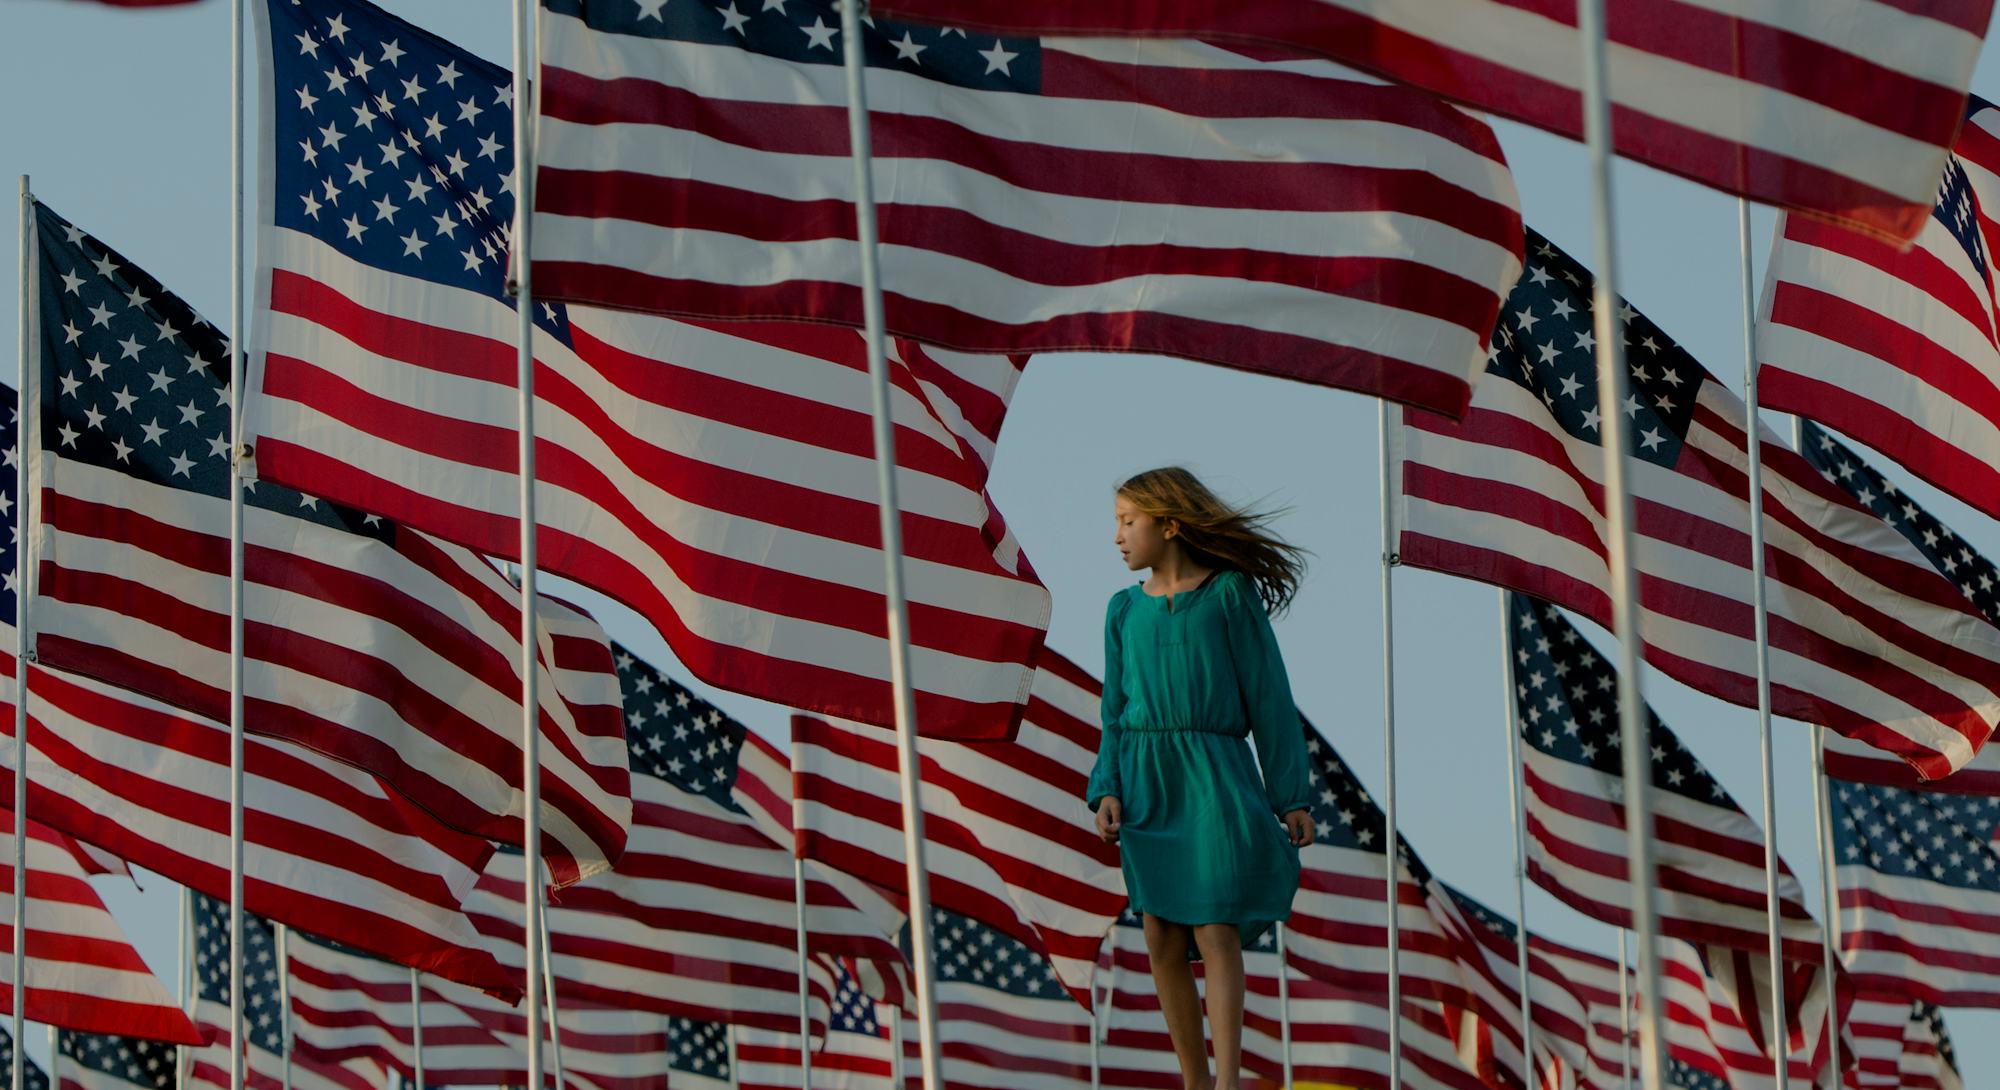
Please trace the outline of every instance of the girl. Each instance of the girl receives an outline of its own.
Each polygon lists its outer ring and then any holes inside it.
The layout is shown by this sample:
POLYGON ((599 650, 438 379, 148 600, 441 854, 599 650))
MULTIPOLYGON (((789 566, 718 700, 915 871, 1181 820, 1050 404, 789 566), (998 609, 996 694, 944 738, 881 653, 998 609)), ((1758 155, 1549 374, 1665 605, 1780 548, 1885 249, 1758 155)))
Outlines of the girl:
POLYGON ((1303 571, 1302 552, 1264 530, 1272 514, 1230 507, 1182 467, 1139 473, 1116 490, 1116 542, 1130 570, 1151 569, 1150 578, 1113 594, 1107 612, 1101 748, 1086 792, 1102 838, 1119 844, 1131 908, 1142 915, 1156 988, 1187 1090, 1238 1090, 1244 979, 1241 950, 1288 915, 1301 872, 1297 852, 1314 838, 1302 727, 1267 613, 1283 610, 1295 593, 1303 571), (1195 985, 1188 963, 1191 941, 1205 966, 1207 1015, 1218 1073, 1211 1079, 1195 985), (1252 760, 1246 734, 1255 744, 1263 782, 1252 760))

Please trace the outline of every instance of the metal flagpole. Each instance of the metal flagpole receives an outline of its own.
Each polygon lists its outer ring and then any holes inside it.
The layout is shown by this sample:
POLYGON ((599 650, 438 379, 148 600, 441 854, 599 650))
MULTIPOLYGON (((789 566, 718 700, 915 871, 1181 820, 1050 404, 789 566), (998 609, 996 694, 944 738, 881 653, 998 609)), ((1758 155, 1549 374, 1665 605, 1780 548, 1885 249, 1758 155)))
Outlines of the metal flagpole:
POLYGON ((566 1086, 563 1070, 560 1011, 556 991, 547 914, 545 909, 540 915, 540 942, 542 954, 542 972, 547 1004, 552 1066, 556 1090, 563 1090, 566 1086))
MULTIPOLYGON (((905 1070, 906 1066, 905 1047, 901 1004, 896 1004, 891 1007, 891 1090, 906 1090, 907 1083, 905 1070)), ((806 1053, 802 1049, 802 1056, 806 1053)))
POLYGON ((1511 627, 1508 590, 1502 587, 1498 592, 1500 610, 1505 719, 1508 758, 1511 769, 1509 780, 1510 805, 1513 811, 1514 871, 1516 880, 1517 954, 1517 973, 1524 1067, 1532 1070, 1534 1057, 1529 935, 1525 893, 1527 861, 1526 852, 1525 785, 1517 702, 1514 658, 1508 650, 1511 627))
POLYGON ((423 1050, 423 1026, 420 977, 417 969, 412 966, 409 970, 412 1037, 412 1065, 414 1090, 425 1090, 423 1050))
POLYGON ((808 950, 808 935, 806 885, 802 849, 798 844, 795 828, 794 833, 794 865, 796 920, 796 940, 798 959, 797 984, 801 1038, 801 1090, 811 1090, 812 1074, 809 1044, 810 1036, 809 983, 807 968, 808 950))
POLYGON ((246 327, 243 304, 246 282, 243 258, 244 183, 243 150, 245 135, 245 0, 231 0, 231 97, 230 346, 231 475, 229 480, 230 588, 229 744, 230 760, 229 949, 230 1006, 229 1027, 231 1090, 244 1090, 247 1055, 242 1043, 247 999, 244 963, 244 735, 244 461, 248 453, 243 409, 246 383, 246 327))
POLYGON ((1094 1002, 1090 1017, 1090 1047, 1089 1051, 1090 1065, 1090 1090, 1100 1090, 1102 1083, 1101 1058, 1101 1012, 1097 1009, 1098 1005, 1094 1002))
MULTIPOLYGON (((193 890, 183 884, 179 899, 179 925, 177 943, 177 964, 176 995, 183 1013, 192 1016, 192 941, 191 934, 193 890)), ((184 1089, 187 1081, 190 1050, 186 1044, 176 1045, 176 1087, 184 1089)))
POLYGON ((281 1079, 282 1090, 292 1090, 292 1056, 293 1040, 290 996, 289 949, 289 927, 279 923, 275 928, 276 959, 279 966, 278 982, 279 996, 281 1079))
POLYGON ((1621 1087, 1629 1088, 1631 1083, 1632 1063, 1631 1049, 1632 1035, 1627 945, 1627 932, 1620 927, 1617 931, 1619 942, 1618 962, 1619 970, 1619 989, 1621 1040, 1621 1087))
POLYGON ((1836 1086, 1840 1067, 1841 1016, 1838 1003, 1831 1000, 1838 967, 1837 956, 1840 922, 1836 864, 1831 821, 1831 792, 1826 777, 1824 754, 1827 727, 1814 726, 1813 768, 1816 844, 1821 883, 1822 909, 1822 970, 1829 996, 1826 1019, 1829 1048, 1829 1064, 1836 1086))
POLYGON ((1393 486, 1390 456, 1390 435, 1393 424, 1391 403, 1382 400, 1378 406, 1382 545, 1380 586, 1383 681, 1384 785, 1382 800, 1386 827, 1385 872, 1388 1038, 1388 1088, 1398 1090, 1402 1085, 1400 945, 1399 895, 1401 866, 1396 803, 1396 761, 1392 575, 1397 559, 1392 523, 1393 486))
POLYGON ((517 314, 518 469, 520 521, 520 622, 522 698, 524 905, 525 1083, 528 1090, 543 1090, 543 997, 536 983, 542 975, 543 947, 532 938, 542 932, 541 777, 536 613, 538 568, 535 501, 534 348, 533 297, 531 283, 531 233, 535 167, 530 89, 533 62, 532 25, 533 0, 514 0, 512 7, 514 189, 516 201, 512 234, 512 266, 509 286, 517 314))
POLYGON ((739 1069, 738 1038, 738 1026, 734 1023, 726 1023, 725 1027, 726 1043, 727 1085, 730 1090, 737 1090, 741 1085, 739 1069))
POLYGON ((14 907, 10 979, 15 986, 12 1008, 12 1037, 15 1043, 10 1075, 12 1090, 25 1090, 25 1062, 21 1045, 24 1031, 25 985, 26 824, 28 620, 30 596, 27 592, 25 555, 29 538, 26 522, 30 496, 28 480, 30 416, 29 391, 31 236, 36 224, 29 175, 20 175, 19 291, 17 397, 16 412, 17 426, 15 530, 16 549, 12 578, 16 588, 14 741, 13 844, 14 907))
POLYGON ((46 1073, 46 1085, 53 1090, 59 1090, 61 1083, 61 1071, 60 1032, 54 1024, 46 1025, 49 1058, 46 1073))
MULTIPOLYGON (((1292 1019, 1286 951, 1286 927, 1281 921, 1273 925, 1278 959, 1278 989, 1280 1008, 1281 1050, 1284 1087, 1290 1088, 1294 1082, 1292 1019)), ((1095 1063, 1096 1048, 1093 1040, 1093 1067, 1095 1063)))
POLYGON ((1583 53, 1584 128, 1590 156, 1596 241, 1593 313, 1604 458, 1604 485, 1614 634, 1619 644, 1619 705, 1633 929, 1638 937, 1638 997, 1641 1004, 1641 1073, 1645 1090, 1663 1090, 1664 1074, 1661 1036, 1650 783, 1650 747, 1642 691, 1637 585, 1632 564, 1633 506, 1628 475, 1630 459, 1626 406, 1628 391, 1620 301, 1616 289, 1616 246, 1611 167, 1611 124, 1606 77, 1605 0, 1579 0, 1577 10, 1583 53))
POLYGON ((1745 347, 1744 389, 1753 595, 1753 628, 1763 800, 1763 842, 1766 879, 1768 950, 1771 969, 1770 1050, 1774 1060, 1775 1090, 1786 1089, 1789 1043, 1785 1013, 1785 993, 1780 925, 1779 863, 1775 829, 1776 813, 1765 560, 1765 529, 1757 364, 1755 353, 1755 316, 1749 204, 1741 197, 1737 201, 1745 347))
POLYGON ((896 458, 887 366, 883 348, 884 312, 877 245, 877 225, 871 166, 872 152, 865 89, 860 0, 842 0, 841 16, 851 154, 854 166, 856 222, 861 261, 866 349, 872 383, 873 430, 880 499, 881 538, 885 564, 888 633, 891 646, 891 674, 898 744, 912 952, 924 1090, 944 1090, 938 1048, 931 941, 931 905, 925 861, 915 714, 911 683, 907 603, 903 583, 903 549, 899 503, 895 477, 896 458))

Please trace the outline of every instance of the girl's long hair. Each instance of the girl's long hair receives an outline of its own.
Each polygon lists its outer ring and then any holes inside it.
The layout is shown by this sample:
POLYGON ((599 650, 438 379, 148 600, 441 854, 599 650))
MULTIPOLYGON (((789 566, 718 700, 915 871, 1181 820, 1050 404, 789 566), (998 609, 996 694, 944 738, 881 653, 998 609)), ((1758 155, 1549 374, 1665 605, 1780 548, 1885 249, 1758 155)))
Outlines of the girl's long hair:
POLYGON ((1278 615, 1291 603, 1303 578, 1305 550, 1284 541, 1266 528, 1284 509, 1259 510, 1227 504, 1184 467, 1169 466, 1138 473, 1119 486, 1116 493, 1156 520, 1176 520, 1179 540, 1194 559, 1213 570, 1239 570, 1251 578, 1268 613, 1278 615))

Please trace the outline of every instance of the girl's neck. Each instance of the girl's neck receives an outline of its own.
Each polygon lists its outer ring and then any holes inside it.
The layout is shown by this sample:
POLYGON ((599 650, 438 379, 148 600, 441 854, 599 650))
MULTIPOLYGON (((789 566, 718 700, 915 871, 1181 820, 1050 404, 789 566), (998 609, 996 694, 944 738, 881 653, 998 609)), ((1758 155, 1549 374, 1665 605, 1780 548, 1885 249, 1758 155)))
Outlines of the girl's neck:
POLYGON ((1177 546, 1169 550, 1167 555, 1152 568, 1152 582, 1156 587, 1175 588, 1197 580, 1209 574, 1210 569, 1197 562, 1177 546))

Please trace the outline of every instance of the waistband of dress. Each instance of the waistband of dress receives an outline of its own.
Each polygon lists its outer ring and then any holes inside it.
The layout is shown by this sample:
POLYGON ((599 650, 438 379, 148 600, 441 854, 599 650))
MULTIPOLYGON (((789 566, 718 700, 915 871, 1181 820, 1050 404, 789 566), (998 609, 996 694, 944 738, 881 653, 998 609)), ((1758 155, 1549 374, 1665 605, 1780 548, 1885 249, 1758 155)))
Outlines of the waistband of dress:
POLYGON ((1183 724, 1163 725, 1153 724, 1141 725, 1125 724, 1120 727, 1121 731, 1128 733, 1155 733, 1159 734, 1180 733, 1198 733, 1240 737, 1246 736, 1248 732, 1245 726, 1217 726, 1202 724, 1183 724))

